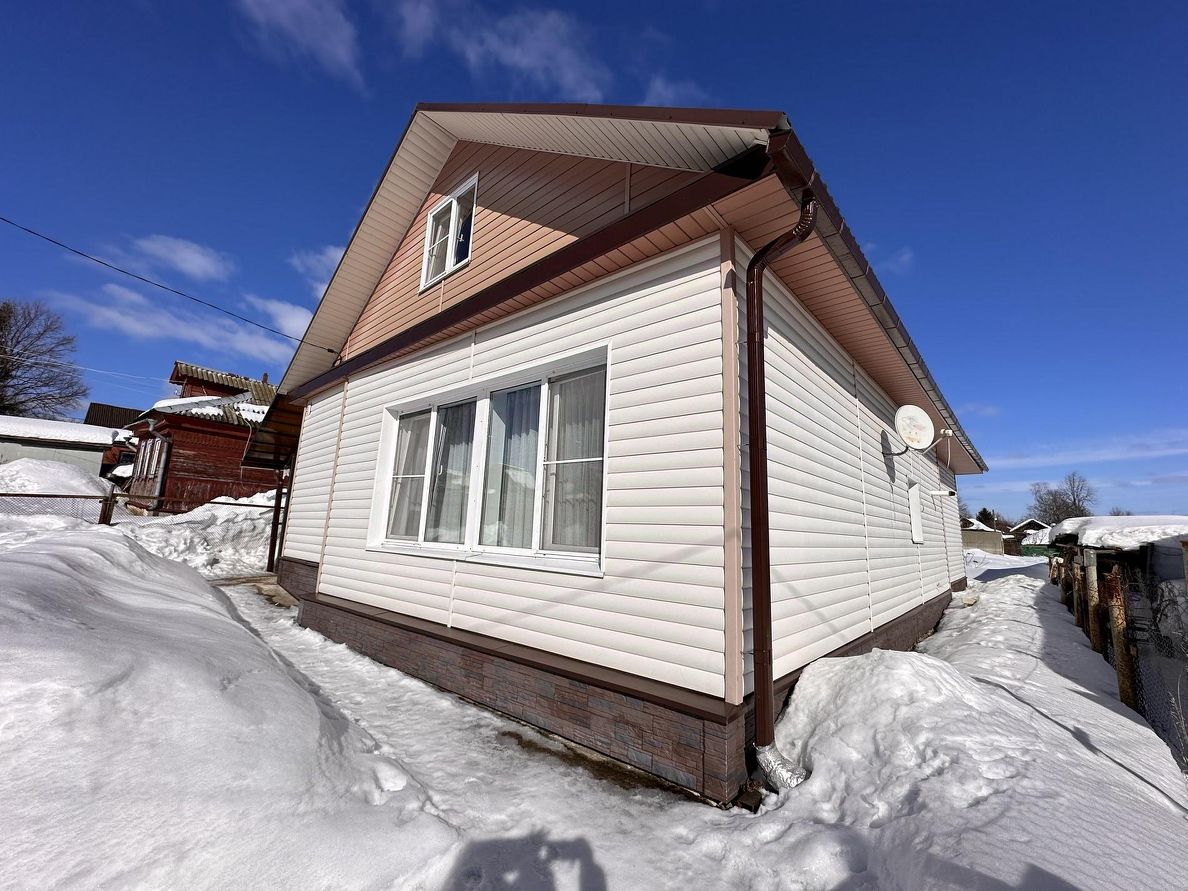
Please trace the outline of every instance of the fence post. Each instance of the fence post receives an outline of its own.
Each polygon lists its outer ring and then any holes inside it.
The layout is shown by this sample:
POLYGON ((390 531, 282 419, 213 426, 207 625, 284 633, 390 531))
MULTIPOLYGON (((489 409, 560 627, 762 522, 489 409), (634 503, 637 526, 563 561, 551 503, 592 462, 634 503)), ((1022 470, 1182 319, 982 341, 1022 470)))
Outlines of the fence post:
POLYGON ((1061 598, 1061 603, 1071 610, 1072 602, 1071 594, 1073 582, 1072 578, 1071 553, 1071 549, 1065 548, 1061 568, 1060 582, 1061 598))
POLYGON ((114 492, 106 495, 100 504, 100 510, 98 523, 102 525, 111 525, 116 504, 116 497, 114 492))
POLYGON ((1106 577, 1106 594, 1110 612, 1110 623, 1114 654, 1114 665, 1117 675, 1120 700, 1127 706, 1138 711, 1138 702, 1136 692, 1134 661, 1130 648, 1127 625, 1126 595, 1120 566, 1116 565, 1106 577))
POLYGON ((276 554, 281 513, 284 484, 283 472, 278 469, 277 474, 278 483, 275 491, 267 559, 266 571, 270 573, 275 571, 276 554))
POLYGON ((1090 642, 1093 649, 1097 652, 1103 652, 1104 646, 1101 618, 1101 606, 1097 568, 1097 551, 1087 548, 1084 552, 1084 564, 1088 605, 1087 628, 1090 642))
POLYGON ((1074 560, 1073 571, 1073 608, 1074 622, 1078 627, 1085 628, 1083 605, 1084 578, 1083 553, 1079 553, 1074 560))

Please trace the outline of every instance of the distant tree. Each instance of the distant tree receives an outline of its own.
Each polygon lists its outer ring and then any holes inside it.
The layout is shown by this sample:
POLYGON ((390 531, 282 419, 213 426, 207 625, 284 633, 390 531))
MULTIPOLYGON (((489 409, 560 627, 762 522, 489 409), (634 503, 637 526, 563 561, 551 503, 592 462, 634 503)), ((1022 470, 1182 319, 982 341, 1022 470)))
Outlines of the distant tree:
POLYGON ((977 511, 975 519, 979 522, 989 527, 993 528, 997 518, 993 511, 987 507, 983 507, 977 511))
POLYGON ((54 419, 63 418, 87 396, 88 390, 72 361, 75 350, 75 338, 67 333, 61 317, 41 302, 0 301, 0 415, 15 415, 54 419))
POLYGON ((1055 488, 1045 483, 1035 483, 1031 485, 1032 503, 1029 508, 1029 515, 1047 524, 1054 524, 1069 518, 1090 515, 1093 504, 1096 498, 1096 492, 1086 479, 1077 472, 1070 472, 1055 488))
POLYGON ((966 518, 972 515, 968 505, 960 495, 958 497, 958 506, 959 516, 962 518, 966 518))
POLYGON ((1133 515, 1133 511, 1114 506, 1109 511, 1109 516, 1129 516, 1133 515))

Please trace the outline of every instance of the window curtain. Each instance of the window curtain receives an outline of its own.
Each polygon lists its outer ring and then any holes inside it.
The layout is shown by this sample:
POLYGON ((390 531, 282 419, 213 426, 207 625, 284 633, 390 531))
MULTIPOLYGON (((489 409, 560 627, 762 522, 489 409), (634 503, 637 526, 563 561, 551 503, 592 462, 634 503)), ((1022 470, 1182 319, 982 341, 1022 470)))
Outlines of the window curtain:
POLYGON ((463 543, 465 535, 471 453, 476 403, 472 401, 438 409, 437 433, 434 445, 434 458, 431 468, 432 476, 425 536, 425 540, 446 543, 463 543))
POLYGON ((398 425, 392 496, 389 517, 389 536, 415 540, 419 536, 421 515, 426 453, 430 416, 428 411, 400 417, 398 425))
POLYGON ((545 514, 544 545, 546 549, 597 553, 600 544, 601 528, 606 369, 602 368, 550 380, 549 433, 546 460, 546 496, 548 500, 545 514))
POLYGON ((538 452, 540 386, 532 386, 515 390, 493 393, 490 398, 490 414, 486 476, 480 542, 485 545, 503 547, 532 548, 533 517, 536 487, 536 468, 538 452))

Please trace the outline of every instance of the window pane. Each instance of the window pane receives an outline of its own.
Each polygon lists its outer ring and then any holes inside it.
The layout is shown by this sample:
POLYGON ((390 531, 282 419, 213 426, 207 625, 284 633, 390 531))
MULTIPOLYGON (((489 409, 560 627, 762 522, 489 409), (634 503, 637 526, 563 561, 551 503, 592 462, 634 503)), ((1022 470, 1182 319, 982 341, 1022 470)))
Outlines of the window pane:
POLYGON ((424 476, 394 477, 388 528, 388 537, 415 540, 419 535, 424 481, 424 476))
POLYGON ((453 266, 462 263, 469 257, 475 204, 475 190, 473 187, 457 199, 458 209, 458 221, 453 266))
POLYGON ((465 534, 471 452, 476 404, 472 401, 463 404, 440 408, 435 439, 425 540, 446 543, 463 543, 465 534))
POLYGON ((399 417, 394 467, 394 475, 400 476, 409 475, 423 476, 425 471, 425 462, 430 413, 426 411, 399 417))
POLYGON ((415 540, 419 536, 430 412, 420 412, 400 417, 398 423, 394 465, 394 475, 389 514, 388 533, 390 537, 415 540))
POLYGON ((520 548, 530 548, 532 543, 538 445, 540 386, 529 387, 491 394, 487 462, 480 542, 485 545, 520 548))
POLYGON ((451 205, 447 204, 433 217, 430 227, 426 279, 431 280, 442 274, 446 267, 450 228, 451 212, 451 205))
POLYGON ((605 401, 605 379, 606 371, 604 367, 550 380, 550 423, 547 460, 552 461, 585 458, 601 458, 603 453, 605 401))
POLYGON ((602 460, 595 460, 550 465, 546 466, 546 504, 543 535, 543 547, 547 550, 598 553, 601 533, 602 460))

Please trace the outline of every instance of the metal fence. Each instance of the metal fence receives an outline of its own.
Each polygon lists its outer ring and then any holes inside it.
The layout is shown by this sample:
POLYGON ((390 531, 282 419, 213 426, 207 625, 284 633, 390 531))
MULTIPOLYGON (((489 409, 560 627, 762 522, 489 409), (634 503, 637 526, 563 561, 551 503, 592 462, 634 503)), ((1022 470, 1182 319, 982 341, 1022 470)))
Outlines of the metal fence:
POLYGON ((1127 573, 1127 637, 1133 649, 1135 660, 1136 695, 1141 712, 1157 733, 1168 745, 1182 769, 1188 770, 1188 631, 1185 626, 1186 598, 1177 585, 1156 580, 1142 572, 1127 573))

